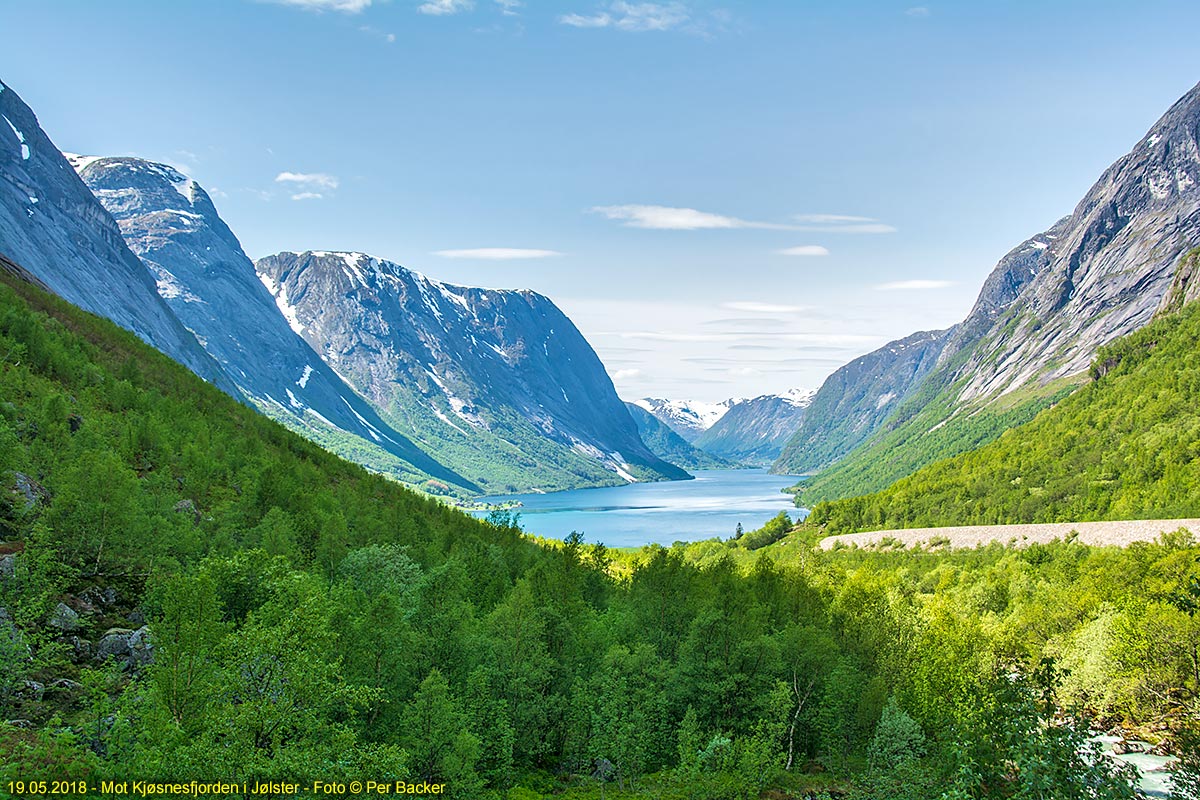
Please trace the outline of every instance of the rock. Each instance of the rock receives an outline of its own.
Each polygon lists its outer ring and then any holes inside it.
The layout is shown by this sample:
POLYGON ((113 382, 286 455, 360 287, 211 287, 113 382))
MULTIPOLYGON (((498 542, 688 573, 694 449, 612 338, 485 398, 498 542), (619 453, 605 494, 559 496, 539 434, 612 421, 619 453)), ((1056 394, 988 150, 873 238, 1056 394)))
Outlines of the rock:
POLYGON ((63 603, 60 602, 53 611, 47 623, 51 627, 55 628, 63 632, 69 632, 78 629, 79 625, 79 614, 63 603))
POLYGON ((4 724, 14 728, 25 730, 33 729, 35 726, 30 720, 22 719, 14 719, 12 720, 6 720, 4 724))
POLYGON ((0 581, 5 581, 11 579, 15 576, 17 559, 17 554, 13 553, 0 555, 0 581))
POLYGON ((37 681, 25 680, 22 688, 19 693, 23 696, 36 702, 40 702, 43 698, 45 691, 45 686, 37 681))
POLYGON ((154 648, 150 630, 146 625, 133 632, 129 639, 130 654, 134 665, 140 667, 150 663, 153 659, 153 652, 154 648))
POLYGON ((128 629, 114 628, 108 630, 97 644, 95 650, 95 660, 104 661, 112 657, 125 661, 131 657, 130 640, 134 632, 128 629))
POLYGON ((184 513, 191 516, 194 524, 200 522, 201 516, 193 500, 189 499, 184 499, 174 505, 173 511, 177 513, 184 513))
POLYGON ((616 778, 617 772, 615 765, 607 759, 602 758, 595 761, 595 768, 592 773, 592 778, 597 780, 606 781, 611 781, 616 778))
POLYGON ((63 678, 55 681, 50 688, 54 689, 71 691, 84 688, 81 683, 69 679, 63 678))
POLYGON ((1148 754, 1156 756, 1164 757, 1173 755, 1174 749, 1170 740, 1168 739, 1164 739, 1146 751, 1148 754))
POLYGON ((50 494, 43 486, 22 472, 14 472, 14 493, 21 497, 23 501, 23 511, 28 512, 38 506, 42 506, 49 502, 50 494))
POLYGON ((1121 755, 1132 753, 1140 753, 1144 752, 1144 747, 1142 743, 1125 739, 1120 740, 1112 745, 1112 750, 1114 754, 1121 755))
POLYGON ((73 649, 73 661, 77 663, 83 662, 92 658, 93 654, 93 647, 91 642, 77 636, 73 636, 68 640, 73 649))
POLYGON ((111 587, 107 587, 101 588, 97 586, 91 586, 80 593, 79 598, 82 601, 93 607, 108 607, 116 604, 118 597, 116 590, 111 587))
POLYGON ((140 607, 134 609, 128 614, 127 618, 130 623, 139 627, 145 624, 146 622, 145 616, 140 607))

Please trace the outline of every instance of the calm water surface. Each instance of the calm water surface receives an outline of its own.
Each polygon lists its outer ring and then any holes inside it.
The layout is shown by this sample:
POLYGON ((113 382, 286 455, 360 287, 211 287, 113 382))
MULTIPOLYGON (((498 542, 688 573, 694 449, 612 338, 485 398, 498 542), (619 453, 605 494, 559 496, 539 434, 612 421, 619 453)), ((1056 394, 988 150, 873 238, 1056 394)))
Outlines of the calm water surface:
POLYGON ((632 484, 625 486, 574 490, 544 494, 508 495, 482 498, 489 502, 520 500, 524 506, 518 509, 522 529, 544 537, 563 538, 573 531, 582 532, 589 543, 599 541, 610 547, 636 546, 651 543, 668 545, 673 542, 732 537, 739 522, 748 531, 759 527, 782 510, 798 519, 804 512, 793 506, 791 496, 779 491, 795 483, 794 477, 767 474, 764 469, 694 471, 695 480, 632 484))

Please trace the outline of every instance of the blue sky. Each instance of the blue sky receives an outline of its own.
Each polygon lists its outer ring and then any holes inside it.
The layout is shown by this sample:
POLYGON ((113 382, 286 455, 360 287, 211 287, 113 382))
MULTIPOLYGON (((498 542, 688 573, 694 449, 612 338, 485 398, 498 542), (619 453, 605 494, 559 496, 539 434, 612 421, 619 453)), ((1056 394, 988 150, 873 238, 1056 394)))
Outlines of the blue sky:
POLYGON ((1193 2, 775 2, 560 0, 364 0, 73 2, 6 3, 0 76, 33 107, 51 138, 65 150, 91 154, 131 154, 173 163, 203 183, 252 258, 283 250, 340 249, 368 252, 453 283, 534 289, 554 298, 593 343, 623 396, 714 399, 818 386, 828 373, 851 358, 916 330, 949 326, 966 315, 985 276, 1003 253, 1069 212, 1105 167, 1128 150, 1170 105, 1200 79, 1200 55, 1189 32, 1200 30, 1200 4, 1193 2))

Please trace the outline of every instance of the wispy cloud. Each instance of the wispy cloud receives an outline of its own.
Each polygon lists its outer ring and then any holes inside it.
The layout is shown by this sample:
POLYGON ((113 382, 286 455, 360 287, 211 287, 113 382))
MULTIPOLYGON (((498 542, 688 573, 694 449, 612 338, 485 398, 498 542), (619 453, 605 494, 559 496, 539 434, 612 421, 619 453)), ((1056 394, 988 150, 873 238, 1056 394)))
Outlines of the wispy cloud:
POLYGON ((353 14, 359 13, 372 5, 372 0, 261 0, 259 1, 295 7, 317 12, 328 11, 334 11, 353 14))
POLYGON ((325 173, 301 173, 285 171, 279 173, 275 179, 275 183, 288 183, 309 189, 316 188, 332 190, 339 187, 339 179, 335 176, 325 173))
POLYGON ((501 13, 505 16, 518 16, 518 13, 516 9, 520 8, 525 4, 520 0, 495 0, 496 4, 501 7, 501 13))
POLYGON ((621 221, 628 227, 662 230, 738 229, 745 228, 790 230, 792 226, 766 222, 750 221, 728 216, 686 208, 646 205, 628 204, 622 205, 593 207, 590 211, 601 214, 609 219, 621 221))
POLYGON ((559 23, 580 28, 613 28, 629 32, 665 31, 682 26, 690 20, 690 14, 686 5, 680 2, 658 3, 645 2, 634 3, 618 0, 609 5, 606 10, 589 15, 573 13, 560 16, 559 23))
POLYGON ((898 291, 931 290, 946 288, 953 285, 953 282, 944 280, 914 279, 900 281, 888 282, 877 285, 875 289, 881 291, 898 291))
POLYGON ((775 252, 780 255, 803 257, 815 257, 826 256, 831 253, 827 248, 817 245, 803 245, 782 249, 775 252))
POLYGON ((793 313, 807 310, 807 306, 775 304, 747 301, 735 301, 720 304, 722 308, 743 312, 771 314, 780 313, 793 313))
POLYGON ((323 199, 324 195, 317 192, 306 191, 297 193, 291 195, 291 199, 298 201, 308 200, 323 199))
POLYGON ((929 7, 919 6, 917 7, 909 7, 904 13, 910 17, 929 17, 931 12, 929 7))
POLYGON ((642 370, 635 368, 628 368, 624 369, 618 369, 610 373, 610 378, 615 382, 627 380, 639 377, 642 375, 642 370))
POLYGON ((880 222, 874 218, 858 216, 829 214, 798 214, 793 217, 800 224, 795 227, 796 230, 827 233, 866 234, 882 234, 893 233, 897 231, 894 226, 880 222))
POLYGON ((451 15, 474 8, 474 0, 430 0, 418 6, 417 11, 422 14, 438 16, 451 15))
POLYGON ((456 249, 436 251, 432 254, 445 258, 461 259, 506 260, 535 259, 560 256, 564 255, 562 252, 544 249, 504 248, 474 248, 472 249, 456 249))

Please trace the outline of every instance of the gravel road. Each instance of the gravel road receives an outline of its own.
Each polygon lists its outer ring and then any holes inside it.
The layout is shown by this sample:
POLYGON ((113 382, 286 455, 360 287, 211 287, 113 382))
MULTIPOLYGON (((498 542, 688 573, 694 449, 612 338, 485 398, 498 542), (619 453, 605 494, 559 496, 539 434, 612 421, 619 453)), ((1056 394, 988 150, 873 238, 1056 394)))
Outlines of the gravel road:
POLYGON ((1064 538, 1072 532, 1077 532, 1079 541, 1092 545, 1126 546, 1134 542, 1155 540, 1161 533, 1186 528, 1195 533, 1200 533, 1200 519, 1178 519, 1174 520, 1145 520, 949 527, 884 530, 826 537, 819 543, 823 549, 831 549, 839 542, 848 546, 856 544, 861 547, 889 537, 910 546, 937 538, 948 539, 952 548, 968 548, 997 541, 1022 545, 1033 543, 1047 543, 1056 538, 1064 538))

